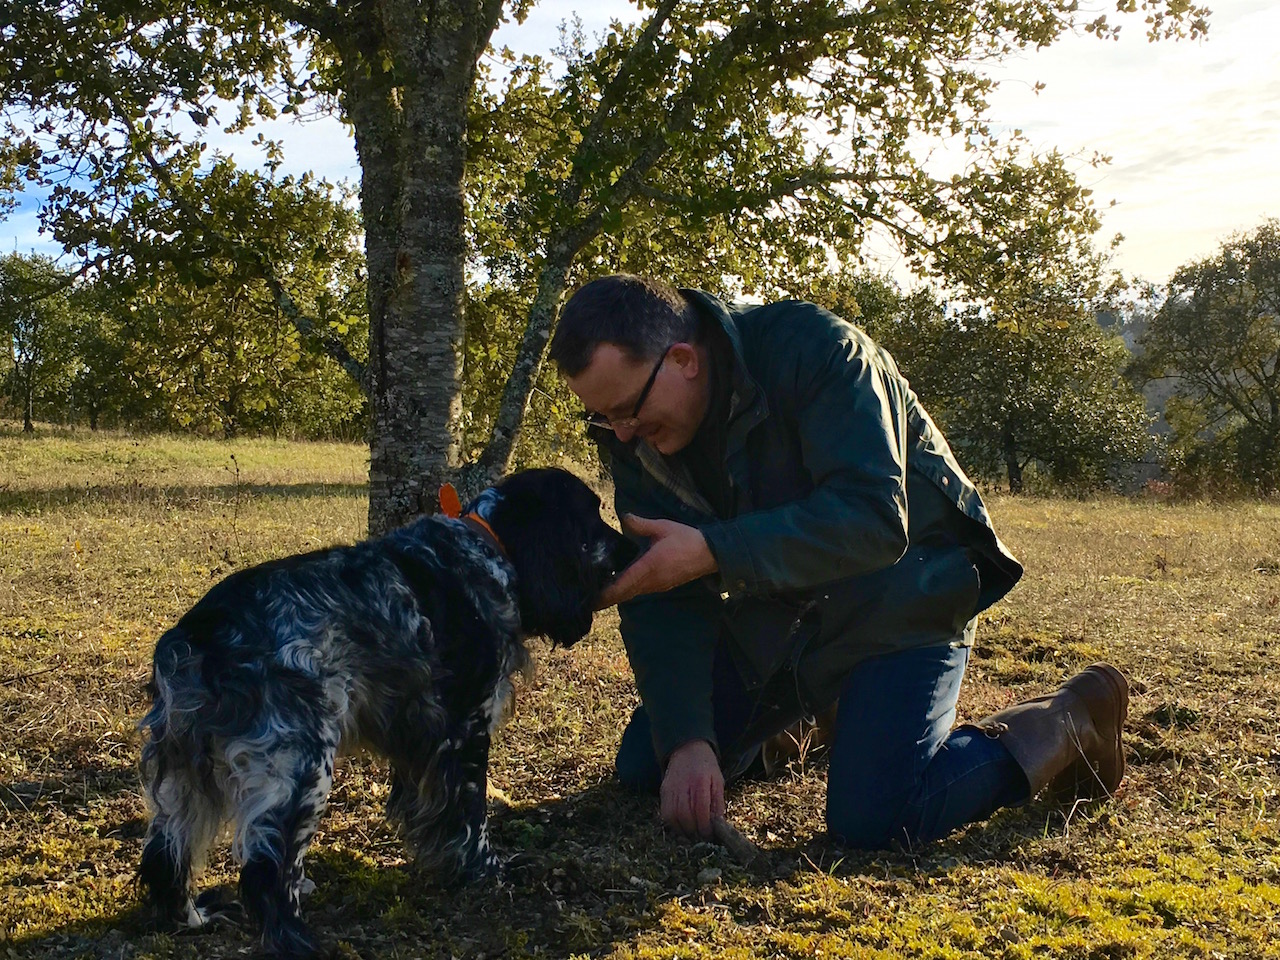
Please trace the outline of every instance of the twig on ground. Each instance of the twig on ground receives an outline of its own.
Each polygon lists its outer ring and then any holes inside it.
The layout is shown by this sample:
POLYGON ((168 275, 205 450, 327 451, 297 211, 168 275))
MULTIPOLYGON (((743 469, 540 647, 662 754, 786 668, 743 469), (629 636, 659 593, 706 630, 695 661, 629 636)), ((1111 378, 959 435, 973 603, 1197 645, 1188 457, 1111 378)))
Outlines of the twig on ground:
POLYGON ((13 675, 0 679, 0 685, 9 685, 17 682, 35 677, 50 672, 59 668, 62 664, 55 664, 39 670, 22 674, 13 675))
POLYGON ((715 842, 725 847, 733 859, 744 866, 749 866, 759 858, 763 856, 763 851, 734 827, 721 817, 712 817, 712 831, 715 842))

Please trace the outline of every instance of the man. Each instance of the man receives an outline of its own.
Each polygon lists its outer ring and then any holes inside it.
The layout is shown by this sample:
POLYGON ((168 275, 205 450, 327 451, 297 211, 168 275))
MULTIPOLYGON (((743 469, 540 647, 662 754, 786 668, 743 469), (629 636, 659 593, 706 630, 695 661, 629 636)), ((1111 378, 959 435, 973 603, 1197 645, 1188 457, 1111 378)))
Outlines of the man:
POLYGON ((621 740, 616 769, 624 784, 660 794, 663 821, 689 836, 710 836, 712 818, 724 812, 724 783, 755 763, 762 741, 839 700, 829 758, 827 820, 830 833, 853 847, 922 843, 1030 798, 1046 785, 1065 797, 1108 795, 1124 775, 1120 733, 1127 709, 1127 683, 1110 665, 1095 664, 1051 695, 1005 709, 979 724, 951 730, 977 615, 1016 584, 1022 568, 995 535, 981 499, 887 352, 854 326, 810 303, 730 307, 706 293, 621 274, 587 283, 565 304, 550 354, 587 411, 593 436, 612 472, 618 512, 630 534, 648 540, 648 550, 619 578, 602 601, 619 604, 622 634, 642 700, 621 740))

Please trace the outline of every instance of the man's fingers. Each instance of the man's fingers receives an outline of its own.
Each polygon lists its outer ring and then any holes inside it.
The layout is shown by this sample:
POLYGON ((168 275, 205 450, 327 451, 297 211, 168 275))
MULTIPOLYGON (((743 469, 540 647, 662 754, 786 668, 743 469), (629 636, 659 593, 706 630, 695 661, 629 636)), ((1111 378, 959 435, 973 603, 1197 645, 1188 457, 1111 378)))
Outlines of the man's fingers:
POLYGON ((672 829, 684 837, 698 837, 700 831, 695 799, 693 793, 696 788, 693 784, 682 783, 671 789, 662 790, 661 814, 662 820, 672 829))
POLYGON ((687 837, 693 837, 696 832, 696 815, 693 804, 693 799, 690 792, 686 791, 683 797, 683 801, 680 806, 680 830, 687 837))
POLYGON ((616 581, 603 588, 596 602, 596 609, 601 610, 622 602, 630 597, 623 583, 616 581))
POLYGON ((687 823, 689 818, 688 783, 678 779, 672 782, 664 782, 662 793, 663 800, 662 809, 662 819, 670 828, 683 835, 688 833, 687 823))
POLYGON ((663 531, 664 526, 668 525, 672 522, 643 517, 632 514, 625 514, 622 519, 623 529, 636 536, 651 537, 655 536, 663 531))
POLYGON ((694 784, 691 793, 691 815, 692 824, 698 836, 705 839, 711 837, 711 827, 712 805, 711 784, 708 779, 700 778, 694 784))
POLYGON ((687 823, 688 819, 688 795, 687 788, 670 791, 664 795, 664 799, 662 816, 665 823, 671 828, 682 835, 687 835, 688 831, 687 823))
POLYGON ((622 602, 642 592, 645 579, 649 576, 652 563, 647 554, 642 556, 620 573, 618 577, 604 588, 598 601, 600 609, 622 602))

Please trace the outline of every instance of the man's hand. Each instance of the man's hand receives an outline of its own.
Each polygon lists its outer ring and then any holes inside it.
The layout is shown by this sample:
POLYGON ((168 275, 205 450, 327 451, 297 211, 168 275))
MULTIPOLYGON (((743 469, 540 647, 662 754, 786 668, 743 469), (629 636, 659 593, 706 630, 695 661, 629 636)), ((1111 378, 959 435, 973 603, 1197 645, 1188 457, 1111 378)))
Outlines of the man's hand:
POLYGON ((670 520, 644 518, 628 514, 623 519, 624 529, 634 535, 650 538, 649 549, 622 572, 600 595, 597 608, 602 609, 643 594, 666 591, 716 571, 718 566, 701 531, 696 528, 670 520))
POLYGON ((724 778, 714 751, 706 740, 695 740, 684 744, 671 754, 661 787, 661 817, 666 824, 688 837, 712 838, 712 817, 723 817, 725 809, 724 798, 724 778))

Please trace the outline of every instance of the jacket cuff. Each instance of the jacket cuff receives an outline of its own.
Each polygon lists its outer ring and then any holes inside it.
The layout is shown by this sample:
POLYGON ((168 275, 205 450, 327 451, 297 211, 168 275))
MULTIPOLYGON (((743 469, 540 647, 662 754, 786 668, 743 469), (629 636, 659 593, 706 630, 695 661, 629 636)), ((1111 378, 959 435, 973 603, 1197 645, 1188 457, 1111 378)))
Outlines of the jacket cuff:
POLYGON ((649 717, 654 750, 661 766, 664 770, 670 755, 686 743, 697 740, 706 740, 719 757, 719 748, 711 717, 700 710, 691 714, 687 704, 680 706, 666 703, 664 697, 656 698, 650 697, 644 704, 649 717))
POLYGON ((700 527, 709 549, 717 563, 722 589, 732 594, 738 594, 756 591, 760 581, 747 540, 739 524, 733 521, 726 521, 709 524, 700 527))

